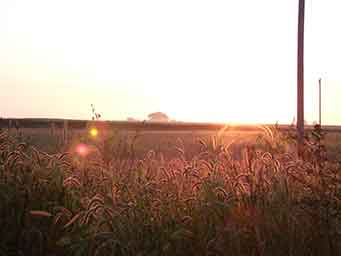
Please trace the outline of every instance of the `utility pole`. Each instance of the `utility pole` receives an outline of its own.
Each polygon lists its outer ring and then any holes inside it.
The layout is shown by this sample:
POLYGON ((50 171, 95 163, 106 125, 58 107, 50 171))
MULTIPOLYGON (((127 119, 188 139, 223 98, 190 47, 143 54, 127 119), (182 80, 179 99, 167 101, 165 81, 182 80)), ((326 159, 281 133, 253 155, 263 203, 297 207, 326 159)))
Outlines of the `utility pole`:
POLYGON ((298 156, 302 156, 303 151, 304 137, 304 27, 305 5, 305 0, 299 0, 298 23, 298 33, 297 64, 297 122, 298 144, 298 156))
POLYGON ((320 128, 322 124, 321 111, 322 106, 320 105, 322 104, 321 99, 321 77, 319 80, 319 122, 320 128))

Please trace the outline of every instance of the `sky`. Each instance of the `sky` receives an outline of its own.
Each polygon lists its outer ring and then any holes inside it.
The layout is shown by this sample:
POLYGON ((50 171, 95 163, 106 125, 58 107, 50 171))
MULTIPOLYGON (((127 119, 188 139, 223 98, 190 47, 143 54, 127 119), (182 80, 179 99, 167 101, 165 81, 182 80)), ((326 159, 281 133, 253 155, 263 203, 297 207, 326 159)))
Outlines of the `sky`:
MULTIPOLYGON (((91 118, 91 103, 105 120, 124 120, 129 117, 144 120, 150 112, 163 111, 172 119, 183 121, 239 123, 291 123, 296 114, 296 80, 298 0, 151 0, 98 0, 94 1, 80 0, 0 0, 0 117, 39 117, 87 119, 91 118)), ((318 79, 322 77, 322 119, 325 124, 341 124, 341 36, 339 29, 341 22, 341 0, 306 0, 305 67, 305 119, 310 123, 318 120, 318 79)))

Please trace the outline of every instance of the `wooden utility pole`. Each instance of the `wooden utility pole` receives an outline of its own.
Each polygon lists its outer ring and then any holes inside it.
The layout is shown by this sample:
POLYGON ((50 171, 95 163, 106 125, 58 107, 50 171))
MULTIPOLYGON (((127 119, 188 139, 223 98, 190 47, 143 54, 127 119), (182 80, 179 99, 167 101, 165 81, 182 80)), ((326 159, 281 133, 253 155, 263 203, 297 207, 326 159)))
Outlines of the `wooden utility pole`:
POLYGON ((298 144, 298 155, 301 156, 303 148, 304 140, 304 27, 305 5, 305 0, 299 0, 298 24, 298 34, 297 65, 297 122, 298 144))
POLYGON ((321 103, 322 105, 321 98, 321 77, 319 80, 319 124, 321 128, 322 123, 322 119, 321 108, 322 108, 321 103))

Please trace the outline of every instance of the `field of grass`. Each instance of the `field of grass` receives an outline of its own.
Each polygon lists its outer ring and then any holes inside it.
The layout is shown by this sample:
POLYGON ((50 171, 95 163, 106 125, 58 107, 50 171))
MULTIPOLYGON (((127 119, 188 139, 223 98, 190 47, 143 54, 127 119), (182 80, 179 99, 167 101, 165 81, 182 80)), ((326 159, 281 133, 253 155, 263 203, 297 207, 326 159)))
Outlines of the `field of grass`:
MULTIPOLYGON (((110 142, 117 152, 120 151, 120 154, 124 154, 124 151, 128 150, 129 141, 134 140, 134 153, 140 158, 144 156, 147 152, 151 150, 162 153, 166 157, 171 158, 176 157, 174 149, 179 141, 186 147, 186 154, 187 158, 191 158, 200 152, 200 145, 199 140, 209 141, 212 137, 217 136, 218 133, 207 131, 147 131, 139 132, 119 130, 108 131, 107 129, 103 131, 105 137, 112 137, 110 142)), ((24 141, 28 144, 32 145, 45 152, 50 153, 66 152, 70 150, 69 146, 78 142, 83 138, 87 138, 89 131, 84 129, 74 129, 70 130, 68 139, 69 145, 65 145, 63 139, 63 129, 57 129, 52 135, 50 129, 42 128, 36 128, 34 129, 22 129, 18 132, 12 131, 12 136, 24 141)), ((229 144, 229 151, 233 153, 235 158, 240 157, 240 152, 246 145, 257 144, 263 132, 262 130, 250 131, 227 130, 227 131, 219 135, 220 143, 225 145, 229 144)), ((340 161, 341 157, 341 132, 329 132, 325 134, 324 142, 328 159, 332 161, 340 161)))
POLYGON ((302 158, 297 157, 295 139, 272 128, 264 128, 263 133, 230 133, 218 134, 188 133, 151 133, 139 134, 123 132, 106 132, 93 139, 86 131, 73 132, 70 136, 68 145, 64 145, 57 136, 49 135, 47 131, 32 130, 13 135, 2 132, 0 138, 0 255, 176 255, 341 255, 341 196, 340 135, 327 134, 325 138, 318 132, 307 140, 302 158), (83 151, 78 150, 79 145, 85 146, 83 151))

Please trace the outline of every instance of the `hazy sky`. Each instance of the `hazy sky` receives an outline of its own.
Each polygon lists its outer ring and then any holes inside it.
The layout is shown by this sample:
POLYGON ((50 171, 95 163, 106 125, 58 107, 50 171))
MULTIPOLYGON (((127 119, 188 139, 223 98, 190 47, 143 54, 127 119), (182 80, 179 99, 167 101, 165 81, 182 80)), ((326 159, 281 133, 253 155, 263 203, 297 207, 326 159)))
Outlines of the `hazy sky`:
MULTIPOLYGON (((78 0, 0 0, 0 117, 49 117, 90 118, 92 102, 105 119, 125 119, 129 117, 144 119, 150 112, 163 111, 174 119, 187 121, 252 122, 291 122, 296 113, 296 52, 298 0, 204 0, 142 0, 98 0, 94 1, 78 0)), ((318 78, 323 77, 323 120, 330 124, 341 124, 341 0, 306 0, 306 119, 311 122, 318 119, 318 78)))

